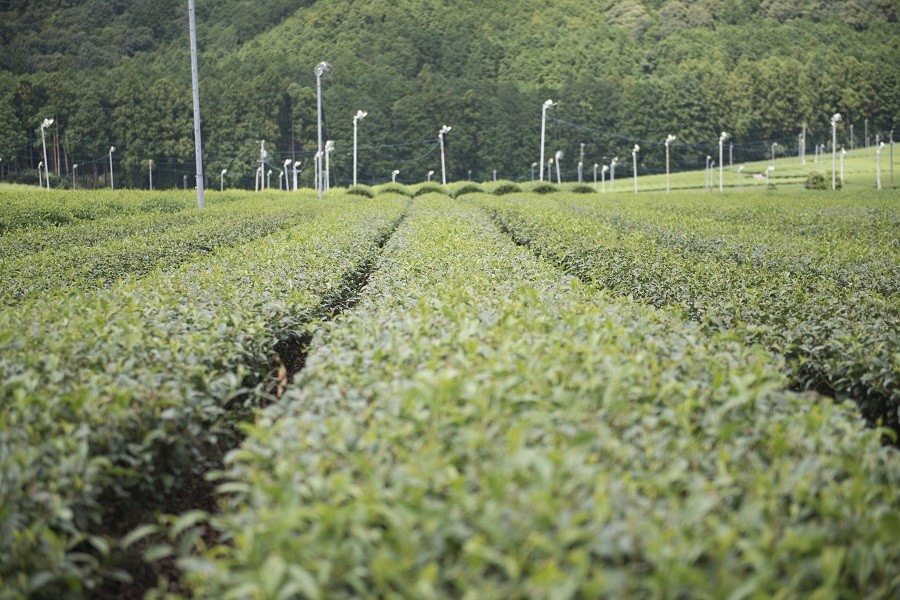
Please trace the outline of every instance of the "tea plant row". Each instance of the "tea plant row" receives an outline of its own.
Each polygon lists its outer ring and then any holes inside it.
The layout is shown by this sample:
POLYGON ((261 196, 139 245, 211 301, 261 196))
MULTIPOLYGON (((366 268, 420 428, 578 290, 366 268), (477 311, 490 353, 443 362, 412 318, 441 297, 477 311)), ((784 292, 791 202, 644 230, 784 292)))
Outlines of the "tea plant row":
MULTIPOLYGON (((51 227, 117 216, 146 213, 176 212, 196 206, 196 196, 191 192, 166 191, 162 192, 118 191, 103 190, 50 192, 30 187, 4 189, 0 214, 0 235, 23 229, 51 227)), ((246 192, 225 192, 210 196, 210 205, 246 199, 246 192)))
MULTIPOLYGON (((237 443, 236 424, 247 418, 252 407, 276 392, 273 374, 282 366, 274 355, 313 322, 327 315, 329 306, 354 289, 358 276, 402 215, 406 199, 385 196, 375 201, 336 196, 309 209, 303 223, 242 244, 224 247, 173 268, 114 283, 107 289, 68 291, 0 310, 0 527, 0 596, 7 597, 91 595, 101 577, 116 573, 117 539, 152 511, 168 509, 202 485, 204 473, 219 464, 222 451, 237 443)), ((211 220, 222 219, 226 230, 235 226, 225 212, 209 210, 211 220)))
POLYGON ((884 203, 846 202, 843 206, 823 201, 818 208, 799 200, 776 205, 767 200, 742 205, 745 201, 686 197, 671 207, 661 199, 614 204, 574 195, 559 194, 542 197, 467 195, 487 210, 515 240, 580 277, 652 305, 677 310, 687 318, 702 323, 706 331, 731 330, 747 344, 758 343, 787 359, 787 371, 794 385, 857 401, 867 419, 897 427, 900 408, 900 296, 897 292, 898 224, 895 210, 884 203))
MULTIPOLYGON (((389 240, 358 304, 322 329, 314 338, 304 371, 286 394, 262 412, 221 476, 224 508, 210 523, 223 534, 220 543, 179 560, 193 592, 200 597, 245 598, 456 597, 460 598, 583 597, 889 597, 898 584, 900 460, 855 414, 854 406, 789 392, 778 360, 732 332, 718 332, 569 276, 515 244, 478 207, 432 194, 416 198, 406 220, 389 240)), ((171 536, 197 540, 196 513, 171 536)), ((555 230, 538 207, 534 219, 555 230)))
POLYGON ((119 278, 139 276, 158 268, 171 268, 199 255, 252 240, 297 223, 311 214, 311 205, 298 206, 297 199, 251 199, 238 203, 215 204, 203 211, 193 208, 170 214, 143 214, 112 217, 61 227, 22 230, 0 237, 0 304, 12 305, 27 299, 74 289, 84 290, 111 285, 119 278))

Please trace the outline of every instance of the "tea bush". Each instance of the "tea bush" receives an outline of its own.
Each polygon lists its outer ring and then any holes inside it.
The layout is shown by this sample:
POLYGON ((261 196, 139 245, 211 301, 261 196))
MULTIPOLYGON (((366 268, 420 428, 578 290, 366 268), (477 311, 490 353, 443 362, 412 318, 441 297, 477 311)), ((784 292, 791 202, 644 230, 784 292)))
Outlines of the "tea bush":
POLYGON ((474 182, 464 181, 466 182, 460 182, 453 184, 449 184, 448 187, 450 191, 450 195, 455 198, 468 194, 481 192, 485 190, 480 185, 474 182))
POLYGON ((446 194, 447 193, 443 186, 439 184, 433 183, 423 183, 415 188, 415 190, 413 193, 413 197, 417 197, 426 194, 431 193, 446 194))
POLYGON ((0 304, 13 305, 25 299, 79 289, 83 290, 110 285, 120 278, 138 276, 154 269, 174 267, 196 256, 211 252, 218 248, 243 243, 295 224, 315 210, 311 204, 299 205, 296 199, 250 199, 243 203, 214 204, 201 211, 195 208, 181 209, 174 213, 167 212, 110 217, 87 223, 76 222, 65 228, 25 229, 0 237, 0 304))
POLYGON ((522 191, 521 187, 513 181, 499 181, 482 183, 482 187, 485 192, 500 196, 520 192, 522 191))
POLYGON ((403 213, 405 202, 389 198, 373 202, 334 194, 327 203, 314 202, 315 212, 301 224, 166 270, 119 282, 105 290, 67 292, 0 311, 0 517, 0 577, 3 597, 92 595, 102 577, 128 575, 110 570, 118 550, 118 536, 150 510, 160 510, 221 463, 221 452, 238 442, 237 424, 274 391, 279 343, 294 339, 309 324, 328 315, 336 302, 355 288, 360 274, 403 213))
POLYGON ((373 198, 375 194, 370 186, 359 184, 354 186, 349 187, 345 192, 352 195, 358 195, 363 196, 369 198, 373 198))
POLYGON ((787 358, 787 370, 796 387, 819 390, 858 403, 867 418, 898 428, 900 411, 900 280, 896 275, 900 250, 891 240, 897 231, 890 199, 837 199, 825 193, 811 199, 804 193, 802 201, 797 197, 775 203, 732 198, 709 204, 704 198, 686 194, 679 198, 638 198, 627 203, 602 203, 561 194, 524 204, 483 196, 477 199, 516 240, 582 278, 653 305, 679 310, 711 331, 732 330, 748 344, 758 343, 787 358))
POLYGON ((316 335, 305 370, 289 392, 261 414, 223 473, 224 510, 210 522, 223 532, 222 542, 179 561, 194 594, 203 597, 553 597, 726 597, 732 594, 890 598, 898 580, 900 456, 854 415, 853 407, 786 392, 777 360, 727 334, 709 334, 695 324, 575 280, 514 244, 474 207, 431 196, 416 200, 408 218, 386 245, 359 303, 316 335))

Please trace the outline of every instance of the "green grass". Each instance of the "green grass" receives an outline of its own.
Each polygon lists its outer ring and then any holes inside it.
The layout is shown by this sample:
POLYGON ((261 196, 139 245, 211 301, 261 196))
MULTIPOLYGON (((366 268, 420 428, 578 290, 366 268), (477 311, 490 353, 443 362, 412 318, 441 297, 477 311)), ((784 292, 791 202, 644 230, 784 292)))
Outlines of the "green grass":
MULTIPOLYGON (((828 175, 831 171, 831 153, 826 153, 825 160, 814 163, 812 154, 807 154, 807 165, 801 165, 798 156, 777 156, 774 164, 776 170, 770 174, 770 183, 776 186, 802 187, 809 173, 817 172, 828 175)), ((845 190, 875 189, 876 176, 875 150, 857 149, 848 153, 844 160, 845 190)), ((753 174, 764 174, 766 169, 773 163, 768 160, 735 164, 731 167, 725 166, 723 170, 723 187, 736 190, 738 186, 738 167, 743 164, 746 168, 740 180, 742 191, 763 190, 766 184, 753 178, 753 174)), ((685 171, 670 174, 670 186, 671 190, 686 189, 705 189, 705 170, 695 171, 685 171)), ((666 190, 666 174, 641 175, 639 167, 638 192, 666 190)), ((886 146, 881 155, 882 186, 886 189, 890 186, 890 149, 886 146)), ((618 174, 614 193, 633 193, 633 177, 618 174)), ((719 179, 719 168, 715 167, 713 175, 714 186, 717 192, 719 179)), ((837 171, 840 176, 840 160, 838 155, 837 171)), ((609 193, 608 175, 605 189, 609 193)))

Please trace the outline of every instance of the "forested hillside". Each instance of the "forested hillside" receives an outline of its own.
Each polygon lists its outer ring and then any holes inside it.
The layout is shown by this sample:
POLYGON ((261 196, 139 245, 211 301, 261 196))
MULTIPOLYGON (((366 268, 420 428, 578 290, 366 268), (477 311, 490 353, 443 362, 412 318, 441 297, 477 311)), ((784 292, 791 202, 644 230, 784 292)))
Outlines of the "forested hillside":
MULTIPOLYGON (((642 146, 640 161, 646 171, 660 168, 666 134, 678 135, 672 163, 683 169, 702 165, 723 129, 732 135, 735 160, 763 157, 777 141, 777 153, 794 152, 802 123, 809 125, 808 147, 830 140, 830 114, 844 113, 838 143, 850 145, 850 124, 856 146, 863 145, 867 118, 870 142, 892 129, 900 114, 900 34, 896 0, 805 1, 769 0, 559 0, 552 3, 536 0, 369 0, 289 1, 197 0, 205 162, 211 185, 226 168, 230 186, 252 186, 260 140, 266 140, 273 171, 289 157, 304 161, 302 179, 309 183, 316 135, 315 64, 324 60, 334 64, 334 77, 323 84, 326 136, 336 142, 334 181, 343 186, 350 178, 353 116, 359 108, 370 113, 359 125, 360 180, 372 183, 386 180, 395 168, 403 181, 423 180, 428 169, 440 169, 436 134, 443 123, 454 127, 447 137, 448 178, 487 179, 495 168, 501 178, 526 178, 539 150, 541 103, 549 97, 558 102, 548 121, 548 151, 565 151, 564 176, 573 178, 582 142, 587 164, 627 156, 635 142, 642 146)), ((187 3, 181 0, 57 0, 48 2, 0 1, 0 155, 3 175, 37 178, 36 166, 42 159, 40 122, 54 117, 46 142, 50 164, 64 186, 75 162, 85 183, 103 185, 111 145, 118 186, 147 187, 147 162, 153 159, 156 186, 180 186, 194 172, 187 3)))

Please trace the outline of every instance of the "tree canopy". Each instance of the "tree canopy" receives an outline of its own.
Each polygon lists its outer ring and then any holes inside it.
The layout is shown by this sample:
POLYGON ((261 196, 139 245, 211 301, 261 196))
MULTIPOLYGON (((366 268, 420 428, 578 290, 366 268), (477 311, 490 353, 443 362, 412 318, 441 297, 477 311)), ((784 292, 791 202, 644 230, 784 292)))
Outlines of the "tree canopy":
MULTIPOLYGON (((839 143, 849 145, 851 123, 856 146, 863 144, 867 119, 870 142, 891 130, 900 112, 900 39, 894 0, 805 1, 767 0, 562 0, 552 3, 534 0, 328 0, 197 0, 204 152, 208 174, 228 168, 231 185, 252 186, 261 140, 265 140, 273 170, 289 158, 303 161, 303 180, 309 183, 316 142, 315 64, 324 60, 334 65, 334 77, 322 83, 326 137, 336 142, 334 182, 345 185, 351 177, 353 116, 359 108, 370 114, 359 126, 360 182, 381 182, 398 168, 401 180, 423 180, 427 171, 439 167, 437 133, 443 123, 454 127, 446 139, 448 178, 487 179, 495 169, 501 178, 526 179, 539 152, 541 103, 549 97, 559 104, 548 113, 548 155, 563 149, 565 175, 573 178, 583 142, 586 166, 628 154, 633 143, 640 143, 643 169, 660 169, 666 135, 678 135, 672 156, 676 168, 695 168, 715 146, 722 129, 732 134, 735 160, 762 157, 773 142, 790 151, 804 122, 812 144, 830 141, 830 114, 844 113, 839 143)), ((193 138, 186 2, 179 0, 56 0, 39 3, 11 0, 0 4, 0 163, 18 170, 33 169, 42 158, 39 123, 53 117, 51 169, 65 175, 75 162, 105 169, 109 145, 116 146, 116 184, 146 188, 148 160, 154 160, 157 185, 181 185, 184 174, 193 174, 193 138)))

